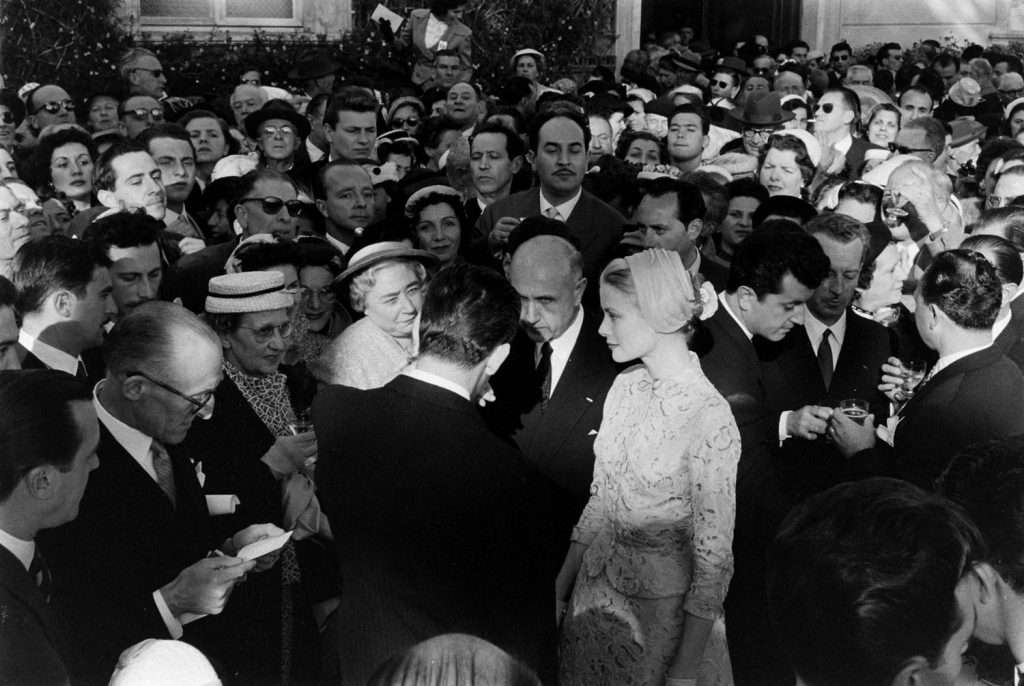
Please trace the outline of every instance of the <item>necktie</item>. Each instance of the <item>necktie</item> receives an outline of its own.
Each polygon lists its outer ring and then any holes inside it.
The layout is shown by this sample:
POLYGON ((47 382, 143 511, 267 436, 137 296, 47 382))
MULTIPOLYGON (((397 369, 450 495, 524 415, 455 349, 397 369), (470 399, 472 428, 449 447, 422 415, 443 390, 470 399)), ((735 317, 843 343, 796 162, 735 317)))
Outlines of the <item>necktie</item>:
POLYGON ((81 359, 78 359, 77 364, 76 375, 75 373, 76 378, 84 383, 88 383, 88 377, 86 369, 84 363, 81 359))
POLYGON ((151 451, 158 484, 167 496, 173 505, 176 507, 176 493, 173 469, 170 458, 164 447, 158 441, 154 439, 151 445, 151 451))
POLYGON ((551 358, 552 349, 550 343, 546 341, 541 345, 541 355, 536 369, 537 379, 541 394, 541 407, 542 411, 546 409, 547 403, 550 398, 552 381, 551 358))
POLYGON ((52 579, 49 568, 38 549, 36 548, 35 554, 28 570, 39 589, 46 603, 51 601, 52 579))
POLYGON ((554 219, 560 221, 564 221, 557 208, 553 206, 546 209, 545 213, 548 218, 554 219))
POLYGON ((823 333, 817 352, 817 358, 819 366, 826 389, 829 388, 834 372, 834 363, 832 350, 829 342, 829 338, 832 333, 830 329, 826 328, 823 333))

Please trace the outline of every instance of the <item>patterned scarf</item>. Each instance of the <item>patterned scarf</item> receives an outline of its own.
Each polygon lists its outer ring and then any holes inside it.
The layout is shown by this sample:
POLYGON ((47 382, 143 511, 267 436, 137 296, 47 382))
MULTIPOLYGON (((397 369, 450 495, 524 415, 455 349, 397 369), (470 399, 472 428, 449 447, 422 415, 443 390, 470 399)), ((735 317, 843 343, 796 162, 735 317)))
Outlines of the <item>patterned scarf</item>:
POLYGON ((225 359, 223 365, 226 374, 239 389, 243 397, 274 437, 291 435, 290 424, 296 421, 286 383, 286 376, 279 372, 272 375, 259 377, 246 374, 225 359))

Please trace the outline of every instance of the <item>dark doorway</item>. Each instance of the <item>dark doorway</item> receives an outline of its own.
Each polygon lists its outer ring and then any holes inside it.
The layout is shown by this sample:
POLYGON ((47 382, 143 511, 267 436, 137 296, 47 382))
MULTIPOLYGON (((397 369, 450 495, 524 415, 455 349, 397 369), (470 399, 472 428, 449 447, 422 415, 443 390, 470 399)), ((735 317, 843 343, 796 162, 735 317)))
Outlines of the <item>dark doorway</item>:
POLYGON ((735 43, 756 34, 766 35, 772 45, 780 45, 799 36, 802 0, 642 0, 641 22, 643 35, 692 25, 697 38, 704 38, 721 50, 730 50, 735 43))

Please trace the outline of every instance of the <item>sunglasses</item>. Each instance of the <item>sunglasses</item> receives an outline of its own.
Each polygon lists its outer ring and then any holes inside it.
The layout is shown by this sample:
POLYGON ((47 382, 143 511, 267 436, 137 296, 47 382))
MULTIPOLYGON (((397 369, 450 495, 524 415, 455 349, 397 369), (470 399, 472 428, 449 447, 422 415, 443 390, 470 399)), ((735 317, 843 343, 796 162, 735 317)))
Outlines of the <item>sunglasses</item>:
POLYGON ((891 153, 907 154, 935 152, 930 148, 912 148, 902 145, 898 145, 894 142, 890 142, 887 146, 891 153))
POLYGON ((816 112, 820 110, 824 111, 826 114, 830 114, 833 112, 835 105, 834 103, 824 103, 822 104, 818 104, 815 108, 816 112))
POLYGON ((162 77, 165 72, 161 69, 152 69, 137 67, 132 69, 132 71, 136 71, 140 70, 150 72, 153 76, 153 77, 158 79, 162 77))
POLYGON ((392 120, 392 128, 402 128, 407 125, 411 127, 415 127, 420 123, 420 119, 417 117, 410 117, 406 118, 396 118, 392 120))
POLYGON ((745 129, 743 132, 743 136, 752 138, 756 136, 758 137, 767 139, 767 138, 778 129, 745 129))
POLYGON ((1002 89, 998 92, 1004 96, 1013 97, 1017 97, 1024 93, 1024 89, 1019 89, 1007 90, 1002 89))
POLYGON ((12 112, 3 112, 0 116, 0 122, 6 124, 15 123, 15 118, 12 112))
POLYGON ((717 80, 711 83, 720 88, 728 88, 733 87, 731 83, 727 81, 721 81, 717 80))
POLYGON ((157 108, 150 109, 142 108, 126 110, 122 111, 122 116, 130 116, 138 120, 143 121, 151 118, 155 121, 163 121, 164 117, 163 109, 157 108))
POLYGON ((282 208, 287 208, 288 214, 292 217, 296 217, 300 215, 304 208, 304 204, 297 199, 285 201, 276 197, 267 197, 263 198, 244 198, 238 202, 260 202, 262 211, 269 215, 276 215, 280 212, 282 208))
POLYGON ((849 60, 851 56, 848 54, 838 54, 831 57, 832 61, 841 62, 845 62, 849 60))
POLYGON ((60 111, 61 108, 68 112, 73 112, 76 108, 75 103, 71 100, 66 100, 62 101, 54 101, 48 102, 36 109, 34 113, 37 113, 44 110, 51 114, 55 114, 60 111))
POLYGON ((268 125, 260 128, 260 135, 270 137, 276 136, 279 132, 282 135, 295 135, 295 128, 289 125, 275 126, 268 125))
POLYGON ((255 339, 258 343, 265 343, 271 340, 275 333, 278 333, 282 339, 287 339, 294 333, 294 326, 290 320, 278 326, 268 325, 263 327, 257 328, 240 325, 238 328, 246 329, 252 331, 255 339))

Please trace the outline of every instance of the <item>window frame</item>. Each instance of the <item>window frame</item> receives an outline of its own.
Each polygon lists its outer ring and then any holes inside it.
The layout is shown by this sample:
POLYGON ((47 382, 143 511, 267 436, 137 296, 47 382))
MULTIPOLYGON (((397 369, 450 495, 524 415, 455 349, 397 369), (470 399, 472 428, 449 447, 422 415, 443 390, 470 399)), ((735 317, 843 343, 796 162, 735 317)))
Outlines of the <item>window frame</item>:
POLYGON ((214 29, 227 29, 235 27, 258 27, 271 30, 280 29, 291 29, 302 28, 303 4, 304 0, 291 0, 293 11, 292 19, 266 18, 236 18, 227 16, 226 0, 206 0, 211 6, 211 15, 198 17, 163 17, 146 15, 142 14, 140 1, 139 11, 140 23, 143 30, 170 27, 208 27, 214 29))

